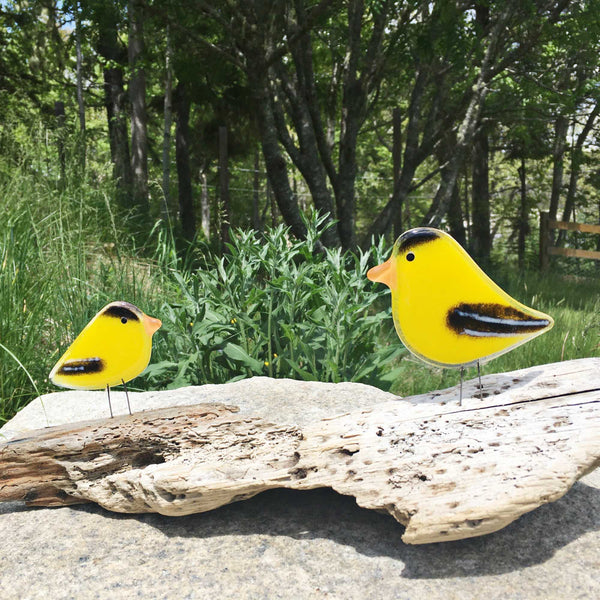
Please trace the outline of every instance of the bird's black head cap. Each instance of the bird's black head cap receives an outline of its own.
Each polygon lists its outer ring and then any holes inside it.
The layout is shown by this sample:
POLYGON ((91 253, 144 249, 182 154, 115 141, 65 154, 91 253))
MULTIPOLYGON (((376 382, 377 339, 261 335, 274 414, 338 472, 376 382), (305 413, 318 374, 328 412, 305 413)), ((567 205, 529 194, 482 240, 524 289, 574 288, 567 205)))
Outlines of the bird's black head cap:
POLYGON ((422 228, 415 228, 405 232, 399 237, 396 243, 398 253, 402 253, 421 244, 429 242, 440 237, 440 235, 438 231, 434 229, 421 227, 422 228))
POLYGON ((139 317, 137 313, 139 310, 133 305, 129 303, 125 302, 115 302, 105 308, 103 314, 108 316, 117 318, 130 320, 135 321, 139 321, 139 317))

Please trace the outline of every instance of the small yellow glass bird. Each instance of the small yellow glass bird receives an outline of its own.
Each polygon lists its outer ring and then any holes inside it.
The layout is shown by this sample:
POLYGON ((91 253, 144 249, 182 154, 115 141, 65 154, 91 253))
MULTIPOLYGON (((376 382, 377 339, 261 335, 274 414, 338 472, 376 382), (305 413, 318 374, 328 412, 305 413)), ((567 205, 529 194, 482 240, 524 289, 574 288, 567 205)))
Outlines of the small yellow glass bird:
POLYGON ((461 400, 462 396, 462 372, 465 367, 482 364, 526 342, 550 329, 554 323, 550 316, 521 304, 505 292, 487 276, 460 245, 448 234, 437 229, 422 227, 406 231, 396 241, 390 258, 384 263, 369 270, 367 276, 370 280, 386 284, 391 290, 393 319, 397 333, 408 350, 427 363, 438 366, 461 368, 461 400))
POLYGON ((111 417, 113 416, 109 387, 124 384, 130 415, 131 411, 126 383, 141 373, 149 363, 152 346, 152 336, 162 325, 161 321, 145 314, 137 307, 127 302, 117 301, 106 305, 87 325, 69 347, 51 371, 49 378, 55 385, 67 388, 89 390, 106 388, 107 392, 111 417))

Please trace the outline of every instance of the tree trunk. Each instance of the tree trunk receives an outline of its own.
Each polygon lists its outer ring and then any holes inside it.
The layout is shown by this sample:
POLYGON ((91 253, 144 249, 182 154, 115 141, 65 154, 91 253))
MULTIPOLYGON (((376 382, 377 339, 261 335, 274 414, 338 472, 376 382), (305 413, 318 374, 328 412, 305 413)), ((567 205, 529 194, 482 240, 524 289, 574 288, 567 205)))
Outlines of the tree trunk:
MULTIPOLYGON (((309 24, 310 16, 303 1, 297 0, 294 4, 294 19, 288 18, 288 29, 282 32, 292 40, 290 44, 291 62, 280 57, 273 64, 270 90, 278 138, 289 156, 304 178, 318 212, 338 217, 337 228, 329 228, 323 233, 322 242, 328 246, 341 244, 344 249, 356 246, 355 218, 355 184, 357 169, 356 155, 358 135, 367 115, 367 98, 376 91, 382 76, 382 42, 389 8, 385 7, 373 12, 369 27, 362 27, 367 18, 364 0, 352 0, 346 4, 348 13, 348 43, 342 59, 333 68, 335 74, 329 90, 333 97, 327 99, 325 111, 328 118, 323 118, 319 86, 313 67, 313 50, 309 24), (338 119, 337 153, 331 127, 334 118, 338 119), (332 188, 335 199, 335 212, 331 192, 332 188), (303 35, 295 35, 298 29, 303 31, 303 35), (289 131, 291 122, 293 135, 289 131), (364 34, 369 31, 369 38, 364 34)), ((256 61, 248 61, 252 72, 257 71, 256 61)))
POLYGON ((175 90, 176 101, 175 105, 176 111, 176 159, 178 179, 179 214, 184 239, 190 241, 194 238, 196 231, 195 211, 194 210, 189 151, 189 125, 190 103, 185 86, 180 82, 175 90))
POLYGON ((447 178, 443 179, 430 208, 423 221, 425 225, 437 227, 446 213, 459 172, 463 164, 468 150, 471 146, 476 127, 479 122, 484 103, 489 90, 489 83, 494 74, 494 65, 498 48, 504 39, 506 23, 511 15, 512 7, 508 4, 503 7, 486 39, 482 41, 485 51, 464 117, 458 129, 456 145, 448 161, 448 173, 447 178))
POLYGON ((81 168, 85 171, 86 161, 86 130, 85 107, 83 93, 82 53, 81 40, 81 24, 80 7, 79 2, 76 2, 74 7, 76 24, 75 29, 76 55, 76 86, 79 122, 80 126, 80 138, 79 155, 81 168))
POLYGON ((172 118, 173 107, 172 104, 172 82, 173 76, 171 64, 172 56, 171 38, 169 25, 167 25, 166 36, 165 71, 164 115, 163 137, 162 162, 163 214, 163 220, 168 223, 170 220, 170 192, 171 140, 172 118))
POLYGON ((119 42, 117 27, 117 15, 114 11, 95 16, 98 21, 99 37, 97 51, 107 62, 103 70, 104 90, 104 100, 107 116, 110 148, 113 167, 113 180, 115 181, 117 198, 122 207, 131 208, 131 188, 132 180, 126 110, 126 96, 124 85, 122 65, 126 62, 127 57, 119 42))
POLYGON ((208 190, 208 179, 205 169, 201 174, 201 227, 206 240, 210 240, 210 204, 208 190))
MULTIPOLYGON (((600 224, 600 198, 599 196, 597 205, 598 207, 598 220, 597 222, 599 226, 600 224)), ((596 250, 600 252, 600 236, 597 236, 597 239, 596 250)), ((600 261, 596 261, 597 272, 598 271, 600 271, 600 261)))
MULTIPOLYGON (((464 208, 464 220, 467 225, 467 238, 470 242, 471 238, 471 225, 472 221, 471 216, 471 209, 469 200, 468 177, 468 172, 465 172, 464 179, 465 183, 464 188, 463 198, 464 208)), ((465 171, 469 171, 466 168, 465 171)))
POLYGON ((472 233, 470 247, 473 257, 485 263, 489 261, 491 248, 490 211, 489 182, 489 144, 487 127, 480 122, 474 137, 472 160, 472 233))
POLYGON ((260 191, 260 175, 259 171, 260 165, 260 157, 258 149, 256 149, 254 159, 253 185, 252 208, 252 226, 255 231, 260 232, 262 229, 260 217, 259 203, 260 191))
POLYGON ((133 204, 139 218, 146 219, 149 214, 148 194, 147 127, 146 100, 146 82, 145 71, 142 65, 142 57, 144 50, 142 4, 140 0, 128 0, 129 28, 129 64, 131 71, 129 86, 129 91, 131 106, 131 159, 132 181, 132 196, 133 204))
POLYGON ((274 228, 277 226, 277 220, 278 216, 277 211, 277 204, 275 200, 271 185, 267 181, 267 207, 270 209, 271 227, 274 228))
POLYGON ((228 145, 227 126, 219 126, 218 134, 219 152, 219 191, 220 209, 219 214, 221 226, 220 224, 221 243, 223 247, 230 241, 231 214, 230 207, 229 182, 228 145))
MULTIPOLYGON (((472 255, 477 259, 484 262, 489 261, 491 248, 490 214, 489 179, 489 150, 488 129, 481 117, 477 123, 474 135, 471 165, 472 169, 472 217, 470 235, 470 247, 472 255)), ((486 31, 489 26, 490 16, 489 3, 477 0, 475 4, 476 22, 479 40, 483 40, 486 31)))
MULTIPOLYGON (((400 108, 396 107, 392 113, 393 132, 392 151, 393 175, 393 186, 392 197, 396 194, 399 187, 402 164, 402 117, 400 108)), ((400 205, 393 219, 393 236, 396 240, 403 232, 403 213, 402 215, 403 206, 400 205)))
MULTIPOLYGON (((323 143, 323 128, 320 113, 319 99, 315 86, 313 67, 312 44, 310 34, 306 33, 290 48, 294 68, 290 76, 286 62, 280 60, 275 68, 271 91, 272 97, 271 104, 275 110, 275 120, 279 139, 290 158, 302 175, 310 192, 315 207, 322 216, 329 215, 328 221, 335 219, 335 209, 330 188, 327 184, 327 176, 334 172, 330 147, 323 143), (289 133, 289 125, 290 121, 297 136, 297 142, 289 133), (285 98, 285 103, 279 100, 278 97, 285 98)), ((341 243, 336 227, 329 227, 322 234, 322 242, 327 246, 336 246, 341 243)), ((300 18, 307 18, 302 9, 302 2, 296 2, 296 7, 300 18)))
MULTIPOLYGON (((569 183, 562 219, 564 221, 569 221, 574 210, 577 194, 579 174, 584 155, 583 154, 583 146, 588 136, 592 130, 596 119, 600 113, 600 102, 597 102, 591 112, 589 113, 584 126, 577 138, 571 154, 570 176, 569 183)), ((566 231, 560 230, 557 240, 557 245, 561 245, 564 241, 566 236, 566 231)))
POLYGON ((465 230, 463 213, 461 205, 460 188, 456 184, 450 201, 448 213, 448 222, 450 233, 454 238, 463 248, 467 248, 466 230, 465 230))
POLYGON ((359 133, 368 113, 368 99, 370 94, 377 90, 382 76, 380 66, 384 35, 389 17, 384 5, 367 16, 367 8, 364 0, 352 0, 348 3, 348 41, 343 76, 340 134, 337 177, 333 184, 335 194, 339 222, 338 227, 340 239, 343 248, 348 249, 354 248, 357 244, 355 226, 356 209, 355 186, 357 171, 357 147, 359 133), (365 27, 367 18, 371 19, 370 28, 365 27), (369 38, 363 33, 370 29, 369 38))
POLYGON ((54 114, 56 121, 56 131, 57 149, 59 161, 59 188, 64 189, 66 182, 66 162, 65 139, 65 109, 64 102, 60 101, 55 101, 54 106, 54 114))
POLYGON ((520 269, 524 267, 526 237, 529 232, 527 192, 526 185, 526 161, 523 156, 521 159, 521 165, 518 169, 518 173, 520 181, 520 203, 518 221, 517 225, 518 233, 517 251, 518 253, 518 265, 520 269))
MULTIPOLYGON (((380 213, 373 222, 362 244, 363 248, 367 248, 372 238, 382 235, 388 230, 390 225, 396 217, 406 199, 411 188, 413 178, 417 168, 427 153, 425 149, 429 150, 428 143, 430 139, 428 132, 423 133, 421 145, 420 140, 422 117, 421 112, 428 79, 426 69, 419 67, 417 71, 408 109, 408 122, 405 141, 402 168, 390 199, 380 213)), ((428 123, 434 123, 432 118, 428 123)))
POLYGON ((131 195, 132 179, 126 115, 125 107, 126 97, 123 80, 123 71, 117 67, 112 67, 104 70, 105 103, 107 112, 110 146, 113 165, 113 178, 116 182, 117 192, 121 205, 127 207, 131 206, 131 195))
POLYGON ((356 144, 366 105, 366 90, 362 78, 359 74, 359 67, 368 68, 365 64, 361 65, 361 58, 364 54, 361 44, 365 6, 363 0, 351 0, 347 3, 348 27, 345 67, 343 71, 342 100, 339 140, 338 172, 334 182, 338 221, 338 228, 341 244, 344 249, 353 248, 356 244, 354 227, 355 209, 355 182, 357 170, 356 159, 356 144))
POLYGON ((297 238, 306 239, 306 228, 290 184, 286 163, 279 144, 278 133, 270 93, 268 88, 267 69, 262 52, 257 53, 249 52, 246 61, 254 66, 248 70, 249 83, 253 93, 256 109, 256 115, 268 179, 276 201, 286 223, 297 238))
POLYGON ((554 132, 555 136, 553 150, 553 170, 552 185, 549 212, 549 220, 556 220, 563 182, 564 158, 565 149, 568 126, 568 119, 565 115, 560 115, 556 118, 554 132))
POLYGON ((467 150, 471 143, 474 133, 488 89, 486 81, 487 73, 482 67, 479 78, 474 90, 469 106, 461 123, 458 132, 456 144, 448 158, 446 174, 442 179, 432 203, 423 221, 423 226, 438 227, 446 213, 455 188, 459 172, 464 162, 467 150))

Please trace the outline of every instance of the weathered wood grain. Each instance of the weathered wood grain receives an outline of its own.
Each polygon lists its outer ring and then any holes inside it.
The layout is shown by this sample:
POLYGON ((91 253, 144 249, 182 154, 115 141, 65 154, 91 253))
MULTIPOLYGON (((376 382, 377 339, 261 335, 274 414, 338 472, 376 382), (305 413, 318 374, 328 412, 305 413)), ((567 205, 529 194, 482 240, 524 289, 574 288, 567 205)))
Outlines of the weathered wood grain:
MULTIPOLYGON (((205 511, 279 487, 298 489, 329 487, 354 497, 362 507, 387 511, 406 527, 402 540, 411 544, 452 540, 490 533, 504 527, 524 513, 564 495, 576 480, 600 463, 600 358, 591 358, 485 377, 483 399, 467 398, 459 407, 456 389, 378 404, 371 408, 335 416, 302 427, 270 423, 261 418, 237 414, 235 406, 209 404, 154 410, 116 418, 43 429, 0 445, 0 501, 22 499, 33 505, 56 505, 92 501, 114 511, 134 513, 153 512, 176 516, 205 511)), ((472 381, 464 389, 474 391, 472 381)))

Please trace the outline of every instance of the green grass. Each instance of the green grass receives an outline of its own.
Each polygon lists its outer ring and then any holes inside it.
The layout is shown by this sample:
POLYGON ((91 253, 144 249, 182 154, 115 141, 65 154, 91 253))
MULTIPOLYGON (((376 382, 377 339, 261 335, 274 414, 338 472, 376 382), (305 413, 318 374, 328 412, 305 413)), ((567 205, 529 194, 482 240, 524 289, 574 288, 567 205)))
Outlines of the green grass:
POLYGON ((135 258, 130 240, 117 226, 118 218, 107 199, 111 190, 101 189, 82 181, 62 190, 27 165, 0 174, 0 213, 9 217, 0 222, 0 424, 38 394, 56 390, 47 380, 47 374, 62 352, 98 309, 113 299, 120 298, 151 308, 158 308, 162 274, 152 263, 135 258))
MULTIPOLYGON (((5 216, 0 223, 0 425, 40 393, 56 391, 46 378, 55 361, 89 320, 105 304, 116 299, 128 300, 165 323, 156 335, 151 368, 131 384, 131 389, 167 388, 181 385, 224 382, 255 375, 327 381, 363 381, 405 396, 456 384, 458 371, 434 369, 410 357, 393 332, 386 287, 366 281, 366 268, 382 259, 383 245, 373 248, 370 254, 312 253, 319 222, 310 223, 311 241, 296 242, 283 227, 272 229, 262 237, 248 231, 235 231, 227 254, 221 257, 202 244, 193 245, 185 260, 178 256, 169 231, 158 227, 149 236, 144 250, 129 232, 136 228, 113 204, 114 192, 101 172, 84 179, 71 174, 66 185, 60 186, 44 173, 44 161, 25 161, 8 169, 0 165, 0 213, 5 216)), ((545 277, 504 268, 491 273, 495 280, 518 300, 552 314, 556 324, 552 331, 484 366, 484 373, 512 370, 543 363, 600 355, 600 287, 597 279, 569 281, 554 274, 545 277)))

